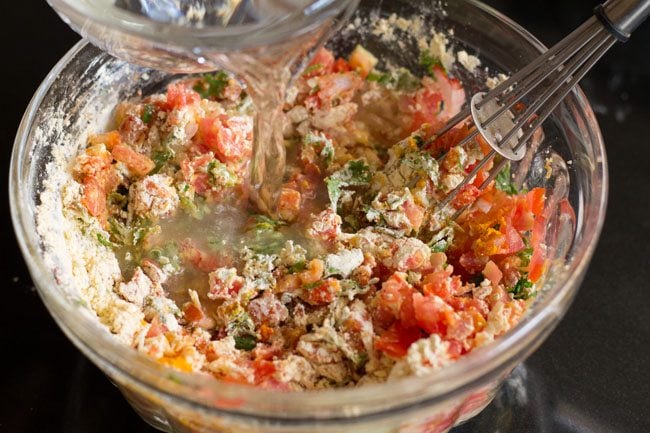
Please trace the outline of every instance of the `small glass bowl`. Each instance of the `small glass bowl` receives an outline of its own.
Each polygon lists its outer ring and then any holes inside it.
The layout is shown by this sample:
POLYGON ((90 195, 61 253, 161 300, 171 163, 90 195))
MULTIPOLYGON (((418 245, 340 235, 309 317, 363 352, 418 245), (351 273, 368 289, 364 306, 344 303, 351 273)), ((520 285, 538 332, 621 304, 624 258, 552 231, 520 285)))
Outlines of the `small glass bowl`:
MULTIPOLYGON (((604 220, 607 191, 607 176, 605 150, 595 117, 583 93, 578 88, 570 94, 543 127, 546 136, 536 151, 528 173, 528 184, 547 186, 549 230, 546 241, 552 261, 542 290, 526 315, 517 326, 488 346, 478 349, 432 376, 407 378, 384 384, 332 390, 283 393, 209 379, 204 376, 187 374, 165 367, 117 341, 80 299, 78 289, 71 284, 68 252, 44 244, 36 220, 61 237, 61 207, 40 218, 36 213, 46 185, 61 185, 63 169, 56 170, 51 163, 57 155, 69 161, 91 133, 99 131, 106 125, 116 101, 138 94, 160 90, 175 76, 122 62, 86 42, 80 42, 58 62, 35 94, 23 118, 15 141, 10 176, 11 212, 18 240, 38 292, 55 320, 72 342, 110 377, 141 416, 153 426, 169 432, 244 432, 441 433, 480 412, 490 401, 504 378, 542 343, 566 312, 585 274, 604 220), (546 164, 553 164, 554 175, 548 179, 544 174, 546 164)), ((454 28, 454 44, 480 56, 493 70, 511 71, 521 68, 546 48, 519 26, 488 7, 471 0, 449 2, 443 14, 432 10, 428 0, 382 2, 380 15, 424 13, 426 23, 441 29, 454 28)), ((410 67, 415 54, 395 49, 370 32, 344 32, 332 43, 343 50, 360 41, 381 56, 410 67)), ((358 14, 365 17, 379 7, 372 1, 362 1, 358 14)), ((464 78, 471 91, 482 85, 475 78, 464 78)))

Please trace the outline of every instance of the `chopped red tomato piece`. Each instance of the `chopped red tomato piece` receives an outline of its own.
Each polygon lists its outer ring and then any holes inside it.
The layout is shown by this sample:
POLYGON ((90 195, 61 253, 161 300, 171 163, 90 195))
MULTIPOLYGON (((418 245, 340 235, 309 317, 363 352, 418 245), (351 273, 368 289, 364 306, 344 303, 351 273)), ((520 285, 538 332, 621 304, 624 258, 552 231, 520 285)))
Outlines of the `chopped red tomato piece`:
POLYGON ((387 355, 394 358, 400 358, 406 355, 411 344, 421 338, 422 334, 420 330, 416 328, 407 328, 397 322, 387 330, 381 333, 379 337, 375 339, 375 349, 383 352, 387 355))
POLYGON ((434 127, 439 128, 448 120, 459 112, 465 100, 465 92, 460 81, 448 77, 444 71, 438 67, 433 68, 434 77, 424 77, 422 80, 423 88, 417 91, 413 98, 411 105, 411 111, 414 113, 409 133, 416 130, 423 124, 428 123, 434 125, 434 127))
POLYGON ((315 287, 310 287, 306 289, 307 295, 306 293, 305 299, 309 304, 316 305, 325 305, 331 303, 334 299, 336 295, 340 292, 341 288, 339 280, 332 278, 327 278, 315 287))
POLYGON ((172 109, 179 108, 199 102, 201 98, 197 92, 189 88, 187 84, 182 82, 180 83, 173 83, 168 86, 167 91, 167 109, 171 110, 172 109))
POLYGON ((122 144, 118 144, 112 149, 112 154, 115 159, 116 160, 124 163, 135 176, 144 176, 150 172, 155 168, 155 163, 148 157, 138 153, 130 147, 122 144))
POLYGON ((197 323, 201 321, 205 316, 202 310, 191 302, 189 302, 184 305, 183 310, 183 316, 188 323, 197 323))
POLYGON ((545 247, 544 243, 546 231, 546 219, 540 215, 535 220, 532 236, 532 242, 533 253, 530 261, 528 277, 530 281, 535 282, 542 276, 545 266, 545 247))
POLYGON ((332 70, 333 72, 338 73, 342 73, 352 71, 353 69, 349 63, 346 60, 342 58, 338 58, 334 63, 332 70))
POLYGON ((320 48, 315 54, 303 74, 306 78, 314 77, 320 75, 331 73, 335 61, 333 53, 329 50, 325 48, 320 48))
POLYGON ((107 205, 106 201, 107 197, 103 187, 95 178, 88 177, 83 180, 83 194, 81 202, 88 211, 90 215, 100 219, 100 221, 106 220, 107 212, 107 205))
POLYGON ((431 144, 426 148, 433 156, 437 157, 445 153, 468 135, 469 131, 467 125, 460 125, 435 138, 431 144))
POLYGON ((416 204, 411 200, 407 200, 403 205, 406 216, 414 230, 417 231, 419 230, 424 220, 425 212, 424 208, 416 204))
POLYGON ((526 194, 530 205, 530 209, 535 216, 543 215, 542 214, 544 210, 545 196, 545 188, 534 188, 526 194))
POLYGON ((480 194, 480 190, 472 184, 467 184, 463 186, 452 202, 452 204, 455 208, 459 209, 472 203, 473 203, 480 194))
POLYGON ((214 151, 217 157, 224 163, 231 162, 238 162, 249 156, 252 150, 252 131, 250 122, 246 119, 235 117, 228 117, 223 115, 216 117, 210 117, 202 119, 199 124, 199 133, 202 141, 208 149, 214 151))
POLYGON ((192 241, 187 239, 181 243, 181 256, 183 260, 192 264, 195 268, 205 272, 212 272, 221 266, 223 261, 215 256, 202 251, 194 245, 192 241))
POLYGON ((452 307, 439 297, 434 295, 430 295, 424 296, 418 292, 413 295, 413 303, 415 312, 415 316, 418 326, 429 334, 434 334, 445 335, 448 325, 454 320, 453 315, 454 311, 452 307))
POLYGON ((284 221, 292 221, 297 217, 300 211, 301 201, 301 196, 300 192, 289 188, 282 188, 279 195, 278 202, 278 214, 284 221))

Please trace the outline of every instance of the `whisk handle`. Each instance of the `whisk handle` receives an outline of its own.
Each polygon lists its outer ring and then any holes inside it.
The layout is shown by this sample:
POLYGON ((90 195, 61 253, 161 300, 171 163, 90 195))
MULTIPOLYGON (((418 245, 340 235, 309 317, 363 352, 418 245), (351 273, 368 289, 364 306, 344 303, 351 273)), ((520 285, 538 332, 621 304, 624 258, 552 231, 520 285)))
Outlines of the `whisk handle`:
POLYGON ((647 18, 650 13, 650 0, 609 0, 595 8, 595 13, 612 34, 620 41, 627 41, 634 30, 647 18))

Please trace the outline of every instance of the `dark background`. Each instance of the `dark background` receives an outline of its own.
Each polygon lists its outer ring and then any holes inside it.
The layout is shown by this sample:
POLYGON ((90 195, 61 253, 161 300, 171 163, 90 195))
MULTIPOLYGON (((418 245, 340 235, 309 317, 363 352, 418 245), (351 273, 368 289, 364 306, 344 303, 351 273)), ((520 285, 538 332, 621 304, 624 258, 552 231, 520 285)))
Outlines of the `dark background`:
MULTIPOLYGON (((650 432, 650 304, 650 173, 650 140, 647 133, 650 126, 650 23, 645 24, 626 45, 614 47, 581 84, 596 110, 608 150, 611 177, 608 212, 603 234, 581 290, 565 319, 542 347, 513 374, 490 407, 475 419, 453 432, 483 432, 495 433, 650 432)), ((71 345, 50 317, 34 289, 17 246, 11 224, 4 180, 1 203, 2 280, 3 302, 0 315, 0 433, 155 432, 134 414, 115 387, 71 345)), ((6 180, 13 139, 23 113, 34 91, 50 69, 78 38, 43 1, 0 1, 4 58, 0 72, 2 80, 2 115, 0 121, 2 155, 0 172, 6 180)), ((504 12, 547 44, 554 43, 588 17, 596 1, 494 0, 486 2, 504 12)))

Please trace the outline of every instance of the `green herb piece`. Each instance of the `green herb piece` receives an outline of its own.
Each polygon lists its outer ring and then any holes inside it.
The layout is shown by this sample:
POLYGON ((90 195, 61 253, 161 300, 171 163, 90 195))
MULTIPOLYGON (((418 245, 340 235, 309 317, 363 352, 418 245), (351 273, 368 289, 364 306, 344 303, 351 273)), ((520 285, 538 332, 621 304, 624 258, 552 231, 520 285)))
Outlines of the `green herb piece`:
POLYGON ((525 276, 518 280, 514 287, 513 287, 508 291, 513 295, 514 299, 521 299, 526 300, 534 296, 536 293, 533 289, 533 283, 525 276))
POLYGON ((510 163, 507 163, 503 169, 498 173, 495 179, 495 184, 496 188, 510 195, 518 194, 518 191, 512 180, 511 172, 510 163))
POLYGON ((273 231, 286 224, 285 222, 279 220, 275 220, 265 215, 258 214, 251 217, 253 224, 252 228, 258 231, 273 231))
POLYGON ((286 224, 282 221, 277 221, 264 215, 255 215, 251 217, 251 221, 247 230, 246 241, 246 245, 254 252, 258 254, 274 254, 280 251, 284 246, 286 239, 282 232, 277 232, 278 228, 286 224))
POLYGON ((416 90, 421 87, 421 80, 410 72, 410 71, 404 68, 399 68, 401 69, 396 70, 394 74, 395 75, 394 82, 394 88, 399 91, 411 92, 416 90))
POLYGON ((240 350, 251 351, 256 347, 257 343, 257 337, 250 335, 243 335, 234 337, 235 343, 235 348, 240 350))
POLYGON ((317 134, 313 133, 308 133, 303 140, 303 146, 313 146, 315 150, 323 161, 327 168, 333 162, 335 154, 335 150, 332 141, 328 139, 325 135, 321 133, 317 134))
POLYGON ((446 252, 449 247, 453 242, 454 235, 454 231, 452 227, 445 227, 433 236, 433 237, 429 243, 429 247, 431 248, 432 252, 446 252))
POLYGON ((177 185, 177 189, 179 197, 179 202, 181 207, 187 214, 196 219, 202 219, 207 211, 204 205, 205 198, 195 195, 193 190, 188 183, 181 183, 177 185))
POLYGON ((131 230, 127 228, 125 224, 118 220, 114 218, 108 218, 109 227, 109 231, 114 242, 118 244, 123 245, 131 244, 131 230))
POLYGON ((157 150, 152 153, 152 159, 155 164, 155 168, 152 170, 152 174, 158 173, 166 163, 172 159, 175 155, 174 151, 168 147, 165 146, 157 150))
POLYGON ((153 120, 153 116, 155 112, 155 108, 153 105, 149 104, 145 104, 143 108, 141 116, 141 120, 145 123, 148 124, 153 120))
POLYGON ((108 196, 108 199, 111 204, 115 205, 121 209, 125 208, 127 206, 128 202, 128 197, 116 191, 112 191, 108 196))
POLYGON ((234 307, 230 315, 230 319, 226 327, 226 331, 228 335, 231 335, 235 338, 255 335, 255 325, 250 317, 239 303, 233 306, 234 307))
POLYGON ((229 83, 230 79, 229 75, 223 71, 219 71, 215 73, 204 75, 201 79, 193 88, 196 92, 200 94, 202 98, 207 99, 211 98, 218 99, 222 98, 224 90, 226 89, 229 83))
MULTIPOLYGON (((439 183, 439 165, 436 159, 431 156, 427 151, 414 151, 413 152, 409 152, 403 156, 401 163, 412 170, 426 175, 434 185, 439 183)), ((423 141, 421 137, 415 135, 414 138, 418 144, 417 139, 423 141)))
POLYGON ((304 271, 306 269, 307 265, 306 266, 306 261, 302 260, 297 262, 290 266, 288 268, 289 273, 293 274, 304 271))
POLYGON ((135 223, 132 231, 131 244, 136 247, 141 245, 149 234, 156 231, 157 227, 151 223, 148 219, 140 219, 135 223))
POLYGON ((175 273, 181 269, 181 265, 182 263, 178 246, 175 242, 169 242, 164 245, 152 249, 148 252, 147 256, 157 262, 160 266, 160 267, 166 271, 172 271, 169 273, 175 273))
POLYGON ((534 251, 527 237, 522 237, 525 244, 525 248, 518 252, 517 255, 521 260, 521 267, 523 268, 528 267, 534 251))
POLYGON ((324 281, 320 280, 315 282, 303 285, 303 287, 304 289, 309 291, 314 289, 322 285, 324 281))
POLYGON ((97 233, 96 236, 99 243, 104 246, 111 248, 115 248, 117 246, 109 240, 100 233, 97 233))
POLYGON ((434 71, 435 67, 441 68, 444 72, 445 70, 444 66, 439 58, 435 57, 430 53, 426 51, 422 51, 420 58, 420 65, 425 68, 428 75, 435 78, 434 71))
POLYGON ((389 72, 384 73, 373 71, 366 77, 367 81, 376 82, 381 85, 390 89, 396 89, 394 90, 409 92, 414 91, 421 87, 421 80, 414 75, 408 70, 404 68, 400 68, 389 72))
POLYGON ((372 178, 372 174, 369 166, 362 160, 349 161, 342 169, 325 178, 325 181, 332 208, 336 211, 341 195, 341 189, 346 187, 367 186, 372 178))
POLYGON ((373 71, 371 71, 366 78, 368 81, 372 82, 376 82, 379 84, 386 86, 392 84, 394 80, 390 73, 381 73, 373 71))
POLYGON ((179 196, 179 202, 181 207, 192 217, 199 220, 203 218, 204 214, 203 210, 196 204, 194 200, 187 196, 179 196))
POLYGON ((369 166, 362 160, 350 161, 341 169, 325 179, 327 189, 333 211, 336 210, 341 196, 341 189, 347 187, 364 186, 368 185, 372 178, 372 174, 369 166))
POLYGON ((210 177, 211 182, 215 185, 224 187, 229 188, 236 186, 239 182, 239 177, 234 173, 224 164, 222 162, 215 159, 208 164, 207 171, 210 177))
POLYGON ((314 72, 318 71, 323 68, 323 64, 317 63, 307 67, 303 72, 303 75, 308 75, 314 72))

